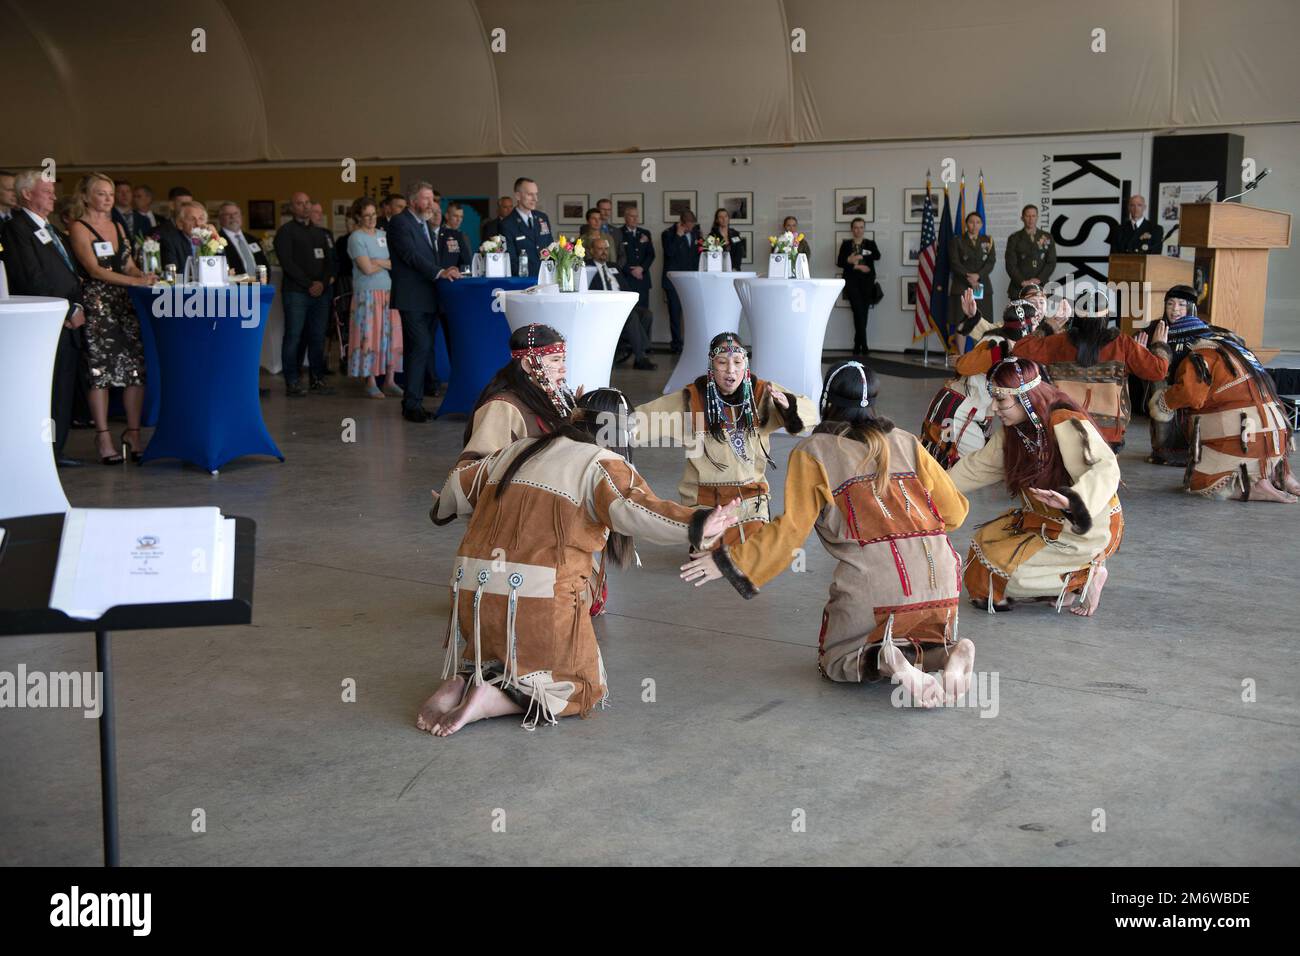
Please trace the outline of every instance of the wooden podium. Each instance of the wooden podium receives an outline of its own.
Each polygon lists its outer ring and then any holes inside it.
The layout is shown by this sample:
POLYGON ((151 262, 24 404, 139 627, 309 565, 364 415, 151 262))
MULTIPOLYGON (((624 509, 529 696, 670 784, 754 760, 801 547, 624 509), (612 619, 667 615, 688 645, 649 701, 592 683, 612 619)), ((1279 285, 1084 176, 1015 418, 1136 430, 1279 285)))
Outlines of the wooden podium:
POLYGON ((1181 284, 1192 286, 1193 273, 1192 262, 1160 255, 1112 254, 1109 258, 1107 284, 1121 285, 1127 289, 1141 289, 1143 294, 1135 295, 1123 294, 1117 297, 1122 331, 1129 334, 1142 329, 1162 314, 1164 294, 1172 287, 1181 284))
POLYGON ((1291 215, 1232 202, 1182 204, 1180 216, 1180 244, 1196 247, 1194 274, 1199 297, 1198 314, 1208 322, 1237 332, 1264 363, 1278 352, 1261 348, 1266 297, 1268 249, 1290 247, 1291 215))

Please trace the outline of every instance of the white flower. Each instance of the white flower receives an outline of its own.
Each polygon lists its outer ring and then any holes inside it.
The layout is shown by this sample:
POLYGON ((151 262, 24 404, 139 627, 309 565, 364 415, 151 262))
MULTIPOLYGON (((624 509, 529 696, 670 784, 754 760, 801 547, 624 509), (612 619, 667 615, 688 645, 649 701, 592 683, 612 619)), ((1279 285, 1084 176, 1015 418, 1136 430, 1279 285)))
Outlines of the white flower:
POLYGON ((504 251, 504 241, 499 237, 494 237, 483 242, 479 251, 484 254, 499 253, 504 251))
POLYGON ((145 239, 142 244, 142 250, 146 253, 151 254, 160 252, 160 244, 158 240, 152 239, 145 239))

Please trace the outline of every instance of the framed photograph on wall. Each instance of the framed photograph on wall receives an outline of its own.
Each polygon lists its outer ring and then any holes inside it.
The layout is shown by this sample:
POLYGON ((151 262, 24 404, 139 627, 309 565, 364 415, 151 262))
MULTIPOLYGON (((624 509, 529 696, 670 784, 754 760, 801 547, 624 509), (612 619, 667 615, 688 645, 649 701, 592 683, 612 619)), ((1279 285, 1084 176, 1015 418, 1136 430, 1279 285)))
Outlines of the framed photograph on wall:
POLYGON ((874 189, 867 187, 852 187, 848 188, 836 188, 835 193, 835 223, 851 223, 854 218, 861 218, 868 222, 874 222, 874 189))
POLYGON ((585 225, 585 215, 590 206, 590 194, 557 194, 557 214, 556 223, 562 225, 585 225))
MULTIPOLYGON (((746 225, 753 225, 753 191, 749 192, 721 192, 717 193, 718 208, 727 209, 731 226, 746 225)), ((710 223, 713 217, 709 217, 710 223)))
POLYGON ((921 230, 906 230, 901 233, 901 241, 900 264, 904 267, 914 267, 919 265, 921 230))
POLYGON ((741 262, 742 265, 748 265, 753 263, 754 259, 754 235, 753 231, 738 230, 743 251, 741 262))
POLYGON ((610 197, 612 205, 611 215, 612 219, 612 225, 616 228, 624 223, 624 214, 630 208, 635 208, 639 214, 638 223, 644 223, 646 219, 644 207, 644 193, 612 193, 610 197))
POLYGON ((900 276, 900 309, 905 312, 915 312, 918 277, 914 276, 900 276))
POLYGON ((681 190, 677 191, 663 191, 662 196, 662 205, 663 221, 665 225, 677 222, 682 211, 690 210, 699 219, 697 192, 693 190, 681 190))
POLYGON ((249 230, 253 231, 266 230, 273 230, 275 226, 275 205, 274 200, 249 200, 249 230))
MULTIPOLYGON (((923 188, 906 188, 902 191, 904 195, 903 202, 904 215, 903 222, 908 223, 921 223, 923 219, 924 203, 927 190, 923 188)), ((935 209, 936 216, 941 212, 941 207, 935 209)))

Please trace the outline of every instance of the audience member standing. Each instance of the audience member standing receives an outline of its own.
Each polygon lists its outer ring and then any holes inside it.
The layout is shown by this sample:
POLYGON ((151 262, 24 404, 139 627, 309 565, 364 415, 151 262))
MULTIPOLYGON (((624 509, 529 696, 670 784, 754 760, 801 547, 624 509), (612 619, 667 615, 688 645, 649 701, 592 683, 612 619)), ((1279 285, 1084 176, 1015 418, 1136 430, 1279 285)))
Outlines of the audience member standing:
POLYGON ((178 186, 169 190, 168 199, 171 216, 159 222, 157 227, 161 259, 164 266, 174 265, 179 273, 183 272, 186 263, 193 250, 189 235, 182 233, 177 221, 180 207, 194 198, 187 188, 178 186))
POLYGON ((11 172, 0 170, 0 226, 9 221, 19 204, 15 186, 16 176, 11 172))
POLYGON ((84 335, 90 382, 89 400, 95 425, 98 454, 104 464, 118 464, 124 460, 117 450, 122 446, 135 462, 139 460, 143 447, 139 430, 145 383, 145 361, 138 318, 126 288, 130 286, 150 286, 157 277, 142 274, 132 260, 129 242, 120 224, 113 222, 114 182, 103 174, 91 173, 82 180, 77 191, 77 218, 71 236, 72 251, 87 277, 82 290, 86 316, 84 335), (128 426, 115 444, 108 430, 108 391, 109 387, 124 387, 123 400, 128 426))
POLYGON ((0 224, 0 238, 11 294, 67 299, 69 305, 56 351, 51 398, 51 416, 54 422, 54 455, 60 467, 81 465, 79 461, 64 456, 64 449, 71 423, 76 384, 81 362, 81 329, 84 325, 82 275, 70 251, 68 240, 49 220, 54 204, 54 185, 33 169, 16 176, 14 189, 19 206, 11 217, 0 224))
POLYGON ((225 202, 218 208, 218 220, 222 236, 228 241, 225 251, 228 265, 237 272, 256 278, 258 266, 268 267, 268 261, 258 241, 242 230, 242 211, 239 205, 233 202, 225 202))
POLYGON ((305 334, 308 347, 311 380, 310 389, 313 393, 326 395, 334 393, 323 381, 325 366, 325 342, 330 303, 327 295, 334 268, 333 243, 327 232, 311 224, 311 202, 306 193, 298 192, 291 197, 292 218, 275 233, 274 246, 283 274, 282 289, 285 323, 282 357, 287 396, 300 397, 308 393, 300 384, 300 344, 305 334))
POLYGON ((498 199, 498 204, 496 217, 484 220, 480 228, 480 243, 501 234, 503 224, 510 216, 514 207, 514 199, 510 196, 503 196, 498 199))
POLYGON ((435 204, 433 187, 426 182, 417 182, 409 188, 407 209, 392 221, 386 237, 390 253, 392 286, 391 305, 400 312, 404 353, 405 394, 403 400, 403 418, 413 422, 428 422, 432 416, 423 408, 424 386, 427 368, 433 361, 435 325, 439 309, 436 280, 440 278, 457 279, 461 275, 456 265, 442 266, 438 249, 429 226, 435 204))
POLYGON ((613 244, 617 252, 613 257, 622 272, 624 289, 638 292, 639 298, 634 314, 639 322, 647 345, 651 340, 653 317, 650 309, 651 267, 655 260, 655 250, 651 235, 648 230, 639 227, 639 209, 634 205, 629 205, 624 214, 624 224, 614 232, 613 244))
POLYGON ((584 258, 587 263, 592 262, 594 257, 593 245, 596 238, 601 237, 609 238, 603 233, 601 215, 598 208, 594 207, 587 211, 585 218, 587 223, 580 229, 579 238, 584 247, 584 258))
POLYGON ((1057 256, 1055 245, 1050 233, 1037 228, 1038 208, 1031 203, 1023 207, 1021 216, 1024 229, 1016 232, 1007 239, 1005 267, 1009 277, 1008 295, 1013 300, 1020 297, 1019 291, 1026 282, 1036 282, 1041 286, 1049 282, 1055 269, 1057 256))
POLYGON ((600 198, 596 204, 601 216, 601 230, 611 242, 612 257, 617 254, 615 239, 616 226, 612 221, 612 201, 608 198, 600 198))
POLYGON ((1161 253, 1164 238, 1163 227, 1145 218, 1146 203, 1142 195, 1134 195, 1129 198, 1127 205, 1127 217, 1120 225, 1110 246, 1110 254, 1128 254, 1157 255, 1161 253))
POLYGON ((464 217, 464 210, 461 203, 453 201, 448 204, 445 217, 445 223, 440 232, 440 255, 443 265, 454 264, 463 272, 469 273, 472 262, 473 250, 461 227, 464 217))
POLYGON ((382 399, 385 394, 401 398, 404 392, 395 385, 394 377, 401 363, 403 338, 400 317, 391 308, 391 260, 385 231, 377 228, 377 210, 373 200, 363 197, 352 205, 351 216, 357 226, 348 237, 348 252, 352 265, 352 310, 349 333, 348 356, 348 375, 367 378, 367 396, 382 399), (379 375, 385 378, 382 391, 375 380, 379 375))
POLYGON ((387 229, 389 222, 406 208, 406 200, 404 196, 391 194, 385 194, 380 206, 380 215, 376 227, 380 229, 387 229))
POLYGON ((724 208, 720 208, 715 211, 715 215, 710 235, 722 239, 727 252, 730 257, 732 271, 741 271, 744 254, 744 246, 738 230, 730 227, 728 211, 724 208))
POLYGON ((140 184, 135 186, 133 191, 132 202, 137 230, 140 234, 149 235, 158 227, 158 219, 152 211, 153 195, 152 189, 148 185, 140 184))
POLYGON ((882 256, 875 242, 865 237, 865 220, 857 217, 851 222, 852 237, 842 241, 837 257, 837 265, 842 271, 846 293, 852 309, 854 326, 854 338, 853 355, 860 356, 869 354, 867 335, 870 308, 875 297, 874 292, 877 279, 875 264, 882 256))
POLYGON ((133 200, 133 184, 127 180, 115 180, 114 185, 114 203, 112 211, 112 220, 120 226, 126 234, 129 240, 134 238, 136 233, 133 200))
MULTIPOLYGON (((633 312, 629 314, 620 338, 614 364, 625 361, 628 354, 634 355, 634 367, 643 370, 654 370, 658 366, 648 359, 646 352, 648 341, 637 315, 633 312)), ((592 264, 594 268, 590 288, 597 290, 618 291, 627 288, 620 284, 619 270, 610 263, 610 240, 598 232, 592 242, 592 264)))
POLYGON ((978 213, 972 212, 966 216, 964 225, 965 231, 951 239, 949 252, 951 269, 949 284, 949 328, 954 329, 966 321, 960 300, 966 289, 973 289, 978 312, 987 320, 991 322, 992 308, 992 290, 988 279, 997 259, 992 238, 979 235, 983 222, 978 213))
POLYGON ((664 230, 661 236, 661 245, 664 256, 662 282, 668 304, 671 342, 670 349, 673 354, 680 354, 683 348, 682 309, 680 299, 668 275, 672 271, 698 271, 699 254, 696 247, 697 237, 697 222, 694 212, 687 210, 680 213, 678 223, 664 230))
POLYGON ((502 229, 511 266, 511 275, 520 275, 521 256, 527 256, 527 275, 537 275, 541 249, 550 245, 555 239, 549 220, 545 213, 537 209, 539 190, 536 181, 521 176, 515 183, 515 200, 514 209, 504 222, 502 229))

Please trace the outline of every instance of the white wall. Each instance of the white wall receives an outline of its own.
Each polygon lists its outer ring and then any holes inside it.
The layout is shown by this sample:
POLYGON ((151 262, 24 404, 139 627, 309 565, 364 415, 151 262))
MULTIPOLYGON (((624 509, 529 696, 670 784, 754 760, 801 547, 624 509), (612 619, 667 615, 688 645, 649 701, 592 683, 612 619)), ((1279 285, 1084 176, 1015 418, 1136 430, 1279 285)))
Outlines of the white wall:
MULTIPOLYGON (((545 157, 499 162, 500 192, 508 194, 515 178, 524 174, 539 181, 542 208, 555 220, 557 193, 588 193, 591 202, 612 192, 644 192, 643 224, 656 238, 664 228, 661 197, 664 190, 697 190, 699 217, 708 225, 720 190, 755 192, 755 225, 736 227, 755 235, 754 269, 763 270, 766 238, 777 229, 777 200, 784 195, 809 195, 814 201, 812 221, 800 221, 812 241, 814 276, 834 276, 835 232, 849 227, 833 221, 834 190, 838 187, 874 186, 874 221, 868 224, 883 255, 878 271, 885 298, 873 310, 868 334, 873 349, 896 350, 912 347, 913 314, 900 308, 900 275, 915 275, 915 267, 900 267, 901 232, 921 227, 903 221, 903 189, 923 186, 929 168, 936 189, 945 157, 966 173, 968 208, 974 208, 979 171, 984 171, 986 191, 1018 190, 1022 203, 1040 202, 1044 229, 1063 215, 1071 219, 1063 228, 1066 239, 1080 234, 1079 225, 1091 215, 1119 218, 1119 187, 1088 174, 1054 190, 1044 182, 1058 182, 1078 166, 1062 157, 1073 154, 1118 153, 1120 157, 1097 162, 1120 180, 1131 180, 1131 192, 1147 192, 1152 133, 861 145, 545 157), (1062 205, 1058 200, 1072 196, 1098 197, 1103 205, 1062 205), (655 159, 655 182, 642 183, 642 159, 655 159), (732 157, 751 160, 733 166, 732 157)), ((1278 158, 1300 152, 1300 124, 1230 128, 1246 137, 1246 153, 1275 171, 1252 198, 1252 203, 1293 212, 1300 192, 1300 170, 1285 168, 1278 158)), ((1300 350, 1300 247, 1272 253, 1265 343, 1274 347, 1300 350)), ((831 317, 826 338, 827 349, 845 349, 852 345, 852 322, 846 303, 831 317)), ((1005 230, 992 230, 999 257, 993 275, 996 311, 1006 303, 1005 230)), ((1083 234, 1087 240, 1076 249, 1059 248, 1060 254, 1085 253, 1104 260, 1106 225, 1099 221, 1083 234)), ((667 312, 656 262, 652 300, 656 341, 667 341, 667 312)), ((1055 277, 1062 278, 1074 268, 1062 262, 1055 277)))

